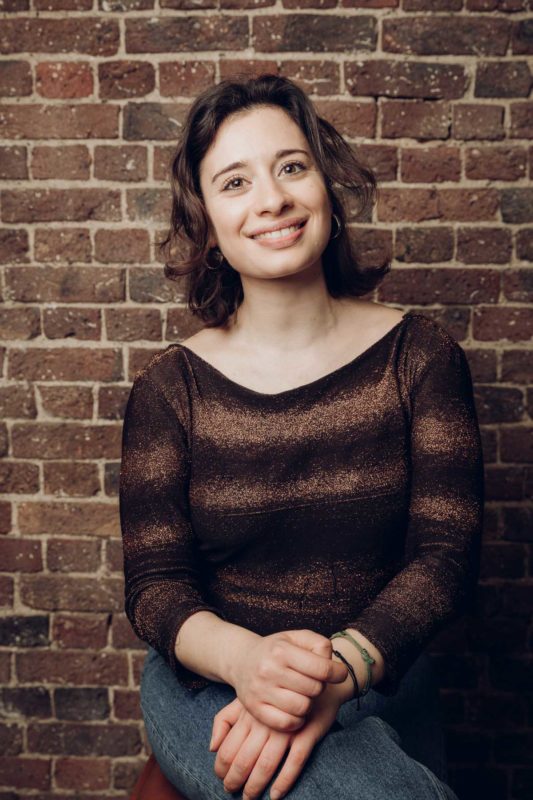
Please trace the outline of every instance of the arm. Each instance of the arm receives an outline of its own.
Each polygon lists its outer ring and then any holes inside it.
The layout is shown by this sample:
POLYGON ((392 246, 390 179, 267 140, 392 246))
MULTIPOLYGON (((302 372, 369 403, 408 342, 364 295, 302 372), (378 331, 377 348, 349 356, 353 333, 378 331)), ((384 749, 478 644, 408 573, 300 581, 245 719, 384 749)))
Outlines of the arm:
MULTIPOLYGON (((375 682, 375 689, 385 695, 395 694, 400 680, 424 647, 439 630, 467 609, 479 574, 479 556, 483 518, 484 488, 482 447, 473 395, 471 375, 466 356, 460 345, 441 328, 435 341, 435 350, 409 394, 411 430, 410 443, 411 473, 411 494, 403 563, 395 576, 357 617, 345 625, 368 639, 383 655, 385 671, 382 681, 375 682)), ((352 644, 352 663, 355 667, 361 660, 352 644)))

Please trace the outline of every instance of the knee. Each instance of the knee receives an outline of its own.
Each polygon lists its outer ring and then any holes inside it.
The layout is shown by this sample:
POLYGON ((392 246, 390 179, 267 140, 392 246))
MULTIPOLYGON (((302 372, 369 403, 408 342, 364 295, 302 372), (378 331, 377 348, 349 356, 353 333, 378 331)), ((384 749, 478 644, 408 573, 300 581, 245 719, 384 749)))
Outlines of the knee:
POLYGON ((399 746, 401 747, 401 738, 397 731, 390 724, 380 717, 373 715, 369 715, 358 723, 358 727, 362 726, 368 733, 369 737, 380 736, 384 733, 399 746))

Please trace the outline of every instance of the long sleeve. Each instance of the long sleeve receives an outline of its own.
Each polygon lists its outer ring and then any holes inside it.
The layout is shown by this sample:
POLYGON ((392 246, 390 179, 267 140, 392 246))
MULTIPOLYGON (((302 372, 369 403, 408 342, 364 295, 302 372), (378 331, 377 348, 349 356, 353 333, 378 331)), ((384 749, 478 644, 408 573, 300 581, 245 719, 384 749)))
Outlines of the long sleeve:
POLYGON ((125 413, 122 437, 122 456, 120 473, 119 504, 124 556, 125 592, 125 612, 137 636, 148 643, 161 654, 182 684, 189 688, 203 688, 211 681, 187 669, 175 658, 174 646, 179 629, 188 617, 199 610, 209 610, 226 619, 220 610, 206 602, 202 594, 201 576, 202 568, 188 514, 188 485, 190 466, 186 432, 175 410, 162 391, 145 373, 139 373, 134 380, 125 413))
POLYGON ((403 561, 400 569, 356 619, 349 621, 345 626, 359 630, 382 652, 385 662, 385 677, 373 688, 384 695, 395 695, 403 675, 425 646, 444 625, 457 618, 468 609, 478 578, 484 503, 483 457, 470 369, 464 351, 442 328, 435 349, 409 394, 411 483, 408 520, 403 561))

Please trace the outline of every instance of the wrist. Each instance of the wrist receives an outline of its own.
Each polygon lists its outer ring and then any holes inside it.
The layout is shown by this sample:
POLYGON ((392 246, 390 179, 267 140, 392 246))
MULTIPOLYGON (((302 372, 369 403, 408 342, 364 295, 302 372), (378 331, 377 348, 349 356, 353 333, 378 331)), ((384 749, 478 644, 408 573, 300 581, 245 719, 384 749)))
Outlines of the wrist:
POLYGON ((244 656, 257 641, 262 638, 260 635, 238 625, 231 624, 232 629, 224 639, 224 645, 221 649, 220 654, 220 670, 225 682, 229 684, 236 689, 239 671, 244 656))

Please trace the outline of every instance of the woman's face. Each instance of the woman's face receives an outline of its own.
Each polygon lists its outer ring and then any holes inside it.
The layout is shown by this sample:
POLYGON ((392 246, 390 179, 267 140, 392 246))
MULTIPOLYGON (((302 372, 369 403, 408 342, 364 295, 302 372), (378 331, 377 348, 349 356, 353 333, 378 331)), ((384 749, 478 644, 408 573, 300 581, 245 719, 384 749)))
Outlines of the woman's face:
POLYGON ((242 275, 263 278, 288 276, 321 264, 321 256, 329 240, 331 229, 332 209, 323 177, 314 161, 307 139, 296 123, 280 107, 261 106, 229 116, 219 128, 216 136, 200 165, 200 183, 208 216, 212 227, 211 246, 217 244, 229 263, 242 275), (265 236, 259 234, 278 229, 278 233, 265 236))

